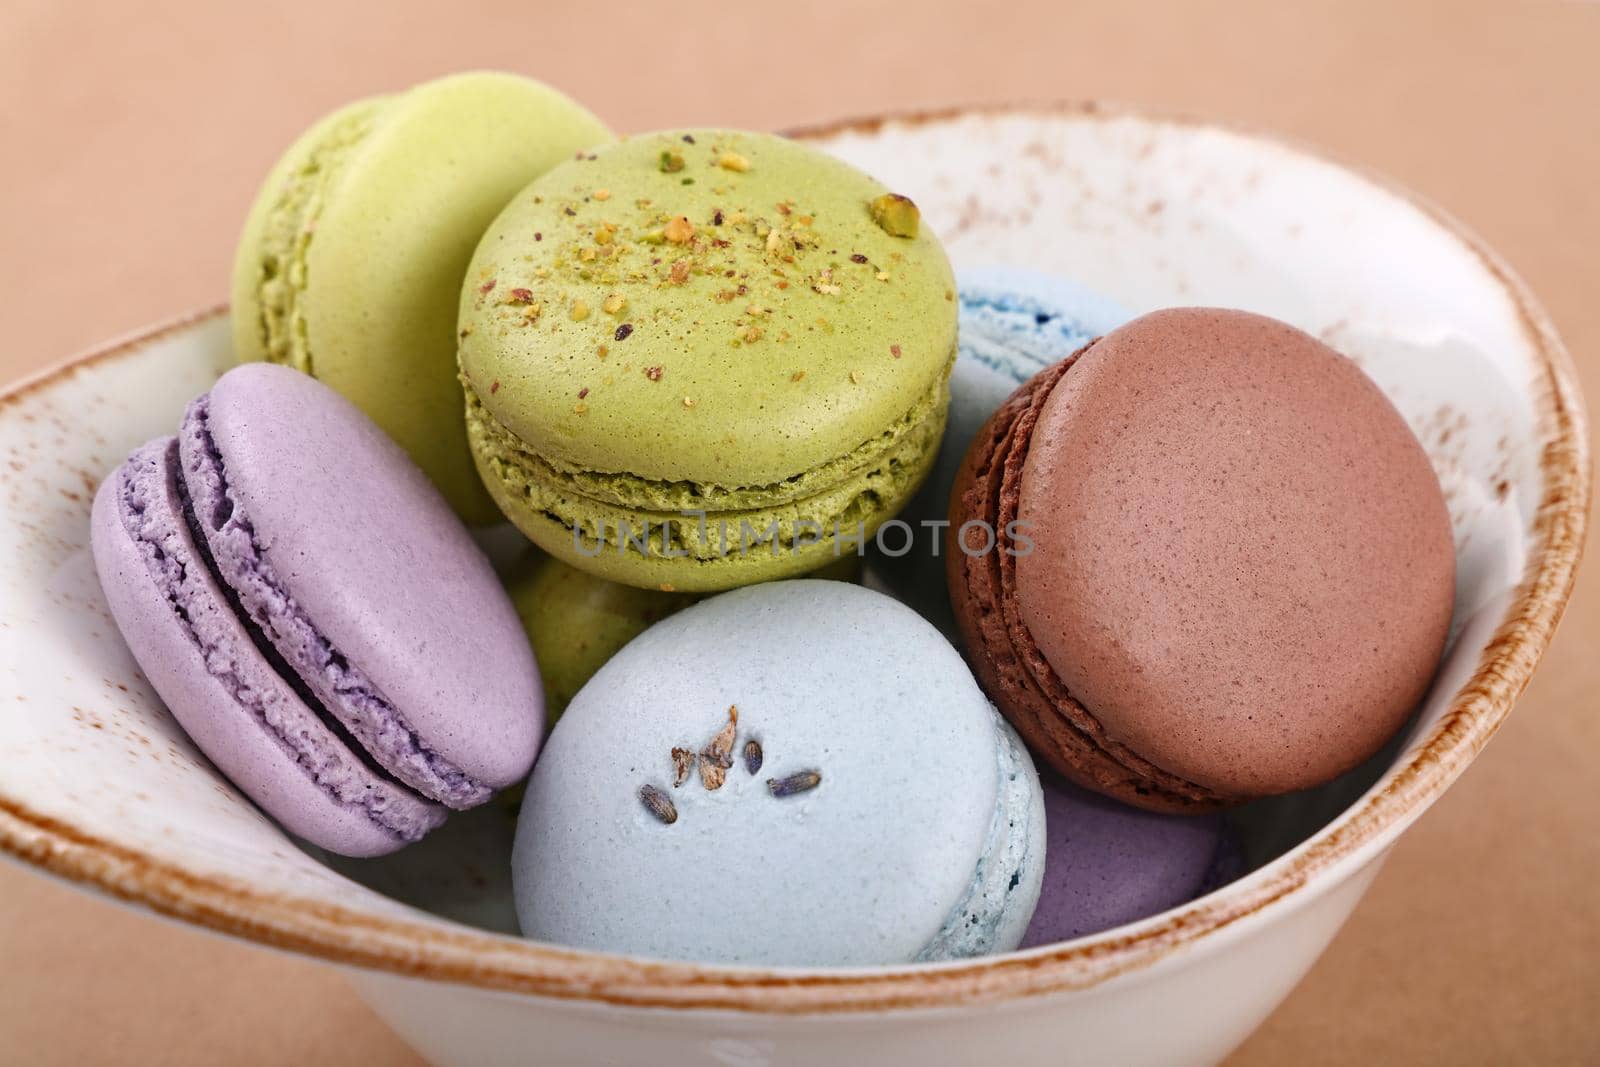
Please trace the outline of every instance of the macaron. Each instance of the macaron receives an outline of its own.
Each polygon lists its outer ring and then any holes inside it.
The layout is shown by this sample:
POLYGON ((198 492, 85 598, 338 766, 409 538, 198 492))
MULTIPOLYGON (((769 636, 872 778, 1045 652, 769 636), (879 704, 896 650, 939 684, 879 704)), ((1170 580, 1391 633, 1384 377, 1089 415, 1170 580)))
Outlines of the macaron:
MULTIPOLYGON (((505 578, 506 586, 536 656, 544 684, 547 713, 553 721, 594 673, 621 648, 656 622, 699 600, 699 596, 623 585, 586 573, 538 550, 530 549, 505 578)), ((860 576, 859 556, 844 556, 814 572, 813 577, 855 582, 860 576)))
POLYGON ((876 569, 892 592, 948 632, 955 633, 946 589, 940 525, 948 515, 951 490, 971 440, 1000 404, 1025 381, 1132 317, 1115 302, 1068 278, 1017 267, 985 266, 957 271, 959 316, 958 353, 950 379, 950 401, 946 429, 932 474, 899 518, 911 527, 910 537, 885 538, 872 554, 876 569))
POLYGON ((595 577, 542 552, 530 551, 506 578, 506 587, 539 663, 548 716, 558 717, 593 674, 621 648, 656 622, 695 602, 695 596, 633 587, 595 577))
POLYGON ((468 261, 485 228, 518 190, 563 159, 611 138, 603 124, 575 102, 537 82, 510 74, 479 72, 441 78, 399 93, 356 101, 319 121, 292 145, 264 181, 238 243, 232 289, 234 345, 240 361, 269 360, 308 372, 345 395, 406 449, 465 520, 478 524, 500 518, 479 482, 468 453, 455 360, 457 301, 468 261))
POLYGON ((289 832, 336 853, 359 856, 391 853, 441 824, 448 810, 470 808, 527 775, 541 740, 543 719, 539 675, 514 611, 488 562, 444 499, 406 455, 351 404, 323 384, 287 368, 254 363, 234 369, 188 407, 178 434, 143 445, 102 484, 94 501, 91 540, 97 571, 118 627, 145 674, 194 742, 230 780, 289 832))
POLYGON ((637 136, 566 162, 520 192, 484 235, 467 273, 460 306, 460 366, 466 387, 468 436, 484 482, 505 514, 542 549, 596 576, 641 587, 706 592, 809 572, 861 543, 910 499, 936 459, 956 342, 955 283, 944 251, 911 202, 852 167, 808 146, 765 134, 692 129, 637 136))
POLYGON ((998 410, 971 445, 953 495, 947 560, 952 603, 971 663, 987 691, 1039 756, 1079 784, 1152 810, 1202 811, 1322 784, 1362 762, 1398 731, 1430 684, 1445 644, 1452 612, 1455 568, 1449 512, 1428 457, 1393 405, 1355 363, 1288 324, 1241 311, 1181 307, 1141 316, 1031 379, 998 410))
POLYGON ((1221 817, 1214 815, 1183 816, 1145 811, 1084 790, 1050 773, 1043 777, 1046 836, 1045 866, 1039 902, 1020 947, 1029 948, 1078 938, 1144 919, 1203 895, 1239 875, 1241 866, 1235 838, 1221 817))
POLYGON ((837 581, 797 580, 752 586, 702 601, 651 627, 605 664, 567 707, 529 781, 512 858, 517 914, 527 937, 569 946, 648 957, 783 966, 855 966, 967 957, 1016 948, 1034 910, 1044 863, 1044 817, 1038 776, 1022 743, 991 707, 955 649, 917 614, 887 596, 837 581))

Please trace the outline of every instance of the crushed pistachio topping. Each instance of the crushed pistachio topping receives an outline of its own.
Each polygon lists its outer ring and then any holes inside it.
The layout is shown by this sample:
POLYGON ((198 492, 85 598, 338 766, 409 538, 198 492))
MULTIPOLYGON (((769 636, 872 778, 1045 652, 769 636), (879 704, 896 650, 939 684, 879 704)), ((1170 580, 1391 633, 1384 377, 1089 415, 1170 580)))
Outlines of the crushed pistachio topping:
POLYGON ((681 245, 689 243, 695 237, 696 229, 691 221, 685 215, 677 215, 672 218, 661 231, 665 240, 681 245))
POLYGON ((730 151, 723 151, 718 158, 718 166, 726 170, 737 172, 746 172, 750 170, 751 164, 748 158, 736 152, 730 151))
POLYGON ((876 224, 890 235, 905 238, 915 238, 918 232, 921 214, 913 201, 899 194, 887 193, 872 200, 869 205, 870 214, 876 224))

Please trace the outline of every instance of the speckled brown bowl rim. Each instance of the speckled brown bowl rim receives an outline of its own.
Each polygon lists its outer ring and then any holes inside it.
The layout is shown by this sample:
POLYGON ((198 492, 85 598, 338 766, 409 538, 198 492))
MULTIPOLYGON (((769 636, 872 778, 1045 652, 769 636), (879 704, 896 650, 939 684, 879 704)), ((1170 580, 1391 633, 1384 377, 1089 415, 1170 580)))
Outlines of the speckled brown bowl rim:
MULTIPOLYGON (((1306 843, 1254 875, 1151 922, 1027 954, 916 968, 798 972, 655 962, 567 950, 433 920, 372 916, 309 898, 265 891, 231 878, 196 873, 34 812, 14 798, 0 796, 0 849, 65 879, 203 927, 337 963, 467 986, 612 1005, 784 1014, 843 1013, 966 1006, 1091 986, 1150 965, 1178 949, 1248 918, 1291 906, 1337 865, 1345 874, 1371 859, 1453 782, 1498 727, 1527 683, 1552 635, 1572 589, 1586 529, 1590 476, 1586 419, 1573 365, 1546 314, 1507 265, 1452 217, 1389 182, 1347 166, 1369 182, 1410 203, 1454 235, 1502 284, 1516 308, 1541 372, 1534 396, 1543 483, 1525 575, 1501 624, 1470 678, 1428 738, 1390 777, 1306 843)), ((819 138, 899 124, 915 126, 973 116, 1132 119, 1157 125, 1208 127, 1283 146, 1282 139, 1225 124, 1094 103, 1049 103, 938 110, 849 120, 792 131, 794 137, 819 138)), ((219 305, 98 348, 0 394, 0 410, 91 367, 118 359, 226 313, 219 305)), ((1289 147, 1314 158, 1327 159, 1321 152, 1289 147)))

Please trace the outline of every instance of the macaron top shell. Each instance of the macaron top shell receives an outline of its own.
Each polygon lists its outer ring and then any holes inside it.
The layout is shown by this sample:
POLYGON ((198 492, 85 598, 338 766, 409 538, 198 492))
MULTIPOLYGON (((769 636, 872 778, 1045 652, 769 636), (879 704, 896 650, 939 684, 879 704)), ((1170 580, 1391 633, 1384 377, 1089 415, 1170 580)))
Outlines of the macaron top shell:
POLYGON ((342 397, 300 373, 267 364, 249 364, 227 373, 210 392, 204 419, 228 489, 223 507, 246 518, 262 557, 286 596, 344 661, 363 672, 428 748, 473 778, 495 789, 513 783, 530 766, 542 732, 543 702, 538 673, 514 611, 490 566, 440 494, 392 441, 342 397))
POLYGON ((1042 404, 1023 462, 1016 513, 1029 527, 1032 551, 1016 559, 1015 582, 1020 619, 1048 665, 1110 738, 1177 777, 1224 795, 1249 796, 1285 792, 1326 781, 1368 757, 1398 728, 1427 688, 1447 636, 1453 599, 1454 557, 1449 514, 1429 459, 1394 407, 1354 363, 1303 332, 1274 320, 1238 311, 1185 308, 1152 313, 1108 334, 1081 354, 1042 404))
POLYGON ((911 961, 922 952, 1014 947, 1031 913, 1042 866, 1042 801, 1029 756, 987 702, 956 651, 922 619, 886 596, 840 582, 803 580, 748 587, 701 602, 653 626, 600 669, 559 720, 528 786, 513 861, 519 916, 527 936, 573 946, 656 957, 781 965, 849 966, 911 961), (733 763, 715 789, 693 765, 679 778, 672 749, 701 753, 727 728, 733 763), (640 801, 642 787, 654 787, 672 806, 670 823, 640 801), (788 795, 775 795, 773 783, 811 772, 818 778, 788 795), (759 745, 753 770, 747 744, 759 745))
MULTIPOLYGON (((516 196, 482 238, 462 291, 460 359, 466 383, 491 418, 529 450, 557 468, 664 483, 691 482, 707 495, 775 484, 833 463, 847 475, 851 453, 943 413, 943 384, 956 344, 955 284, 944 252, 925 224, 912 236, 898 236, 874 221, 871 204, 891 191, 848 165, 809 147, 773 135, 697 129, 636 136, 559 166, 516 196)), ((590 495, 637 499, 639 488, 587 486, 590 495)))
POLYGON ((344 394, 403 446, 467 521, 485 522, 499 518, 472 466, 461 416, 462 396, 455 365, 456 313, 462 277, 482 231, 518 189, 575 151, 609 140, 609 131, 592 114, 551 88, 511 74, 476 72, 448 76, 391 96, 359 101, 320 121, 292 146, 266 180, 244 228, 235 262, 233 296, 235 346, 241 360, 269 359, 306 370, 344 394))

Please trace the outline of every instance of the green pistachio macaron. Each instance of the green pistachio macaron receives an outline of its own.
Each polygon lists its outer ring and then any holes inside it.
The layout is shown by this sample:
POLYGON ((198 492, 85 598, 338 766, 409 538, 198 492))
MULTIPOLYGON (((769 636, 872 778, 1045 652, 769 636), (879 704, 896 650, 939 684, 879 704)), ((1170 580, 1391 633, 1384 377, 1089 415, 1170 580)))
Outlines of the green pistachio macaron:
POLYGON ((956 339, 955 285, 945 253, 909 201, 837 159, 781 137, 694 129, 633 137, 559 165, 517 195, 484 234, 460 295, 459 351, 471 448, 486 486, 507 516, 545 550, 588 573, 640 587, 704 592, 813 571, 869 536, 913 495, 937 454, 956 339))
POLYGON ((632 587, 594 577, 541 552, 530 551, 507 578, 506 586, 535 653, 545 688, 547 713, 553 721, 589 679, 613 655, 652 624, 695 602, 696 596, 632 587))
MULTIPOLYGON (((537 659, 546 695, 545 710, 552 724, 586 682, 618 651, 656 622, 698 601, 698 596, 630 586, 597 577, 533 548, 505 576, 505 584, 537 659)), ((860 579, 860 557, 852 555, 829 561, 812 576, 852 583, 860 579)))
POLYGON ((395 95, 358 101, 321 120, 293 144, 264 182, 239 242, 233 278, 234 340, 239 361, 268 360, 297 367, 343 393, 404 447, 466 521, 487 522, 500 518, 478 479, 468 452, 455 359, 457 302, 468 263, 483 231, 519 189, 573 153, 610 140, 609 131, 594 116, 555 90, 525 78, 499 73, 467 73, 432 81, 395 95))

